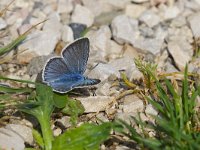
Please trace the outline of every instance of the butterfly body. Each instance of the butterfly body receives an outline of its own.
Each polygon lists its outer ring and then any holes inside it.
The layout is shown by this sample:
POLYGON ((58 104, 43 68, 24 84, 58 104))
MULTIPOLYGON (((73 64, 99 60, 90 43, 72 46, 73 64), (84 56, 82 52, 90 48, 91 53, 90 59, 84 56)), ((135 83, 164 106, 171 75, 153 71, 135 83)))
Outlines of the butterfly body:
POLYGON ((87 62, 89 55, 89 41, 87 38, 83 38, 76 41, 68 46, 64 48, 61 54, 61 57, 54 57, 50 59, 49 59, 44 68, 42 78, 43 76, 43 81, 53 88, 54 91, 61 93, 65 93, 75 88, 86 87, 84 86, 94 85, 100 82, 100 80, 96 79, 90 79, 84 76, 83 74, 85 71, 87 62))

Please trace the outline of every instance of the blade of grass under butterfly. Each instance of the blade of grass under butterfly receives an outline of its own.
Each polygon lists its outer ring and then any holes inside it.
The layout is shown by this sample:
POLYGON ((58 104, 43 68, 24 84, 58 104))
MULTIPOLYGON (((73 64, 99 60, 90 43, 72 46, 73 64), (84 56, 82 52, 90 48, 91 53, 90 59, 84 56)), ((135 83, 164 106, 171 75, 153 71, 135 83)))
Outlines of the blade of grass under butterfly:
POLYGON ((28 88, 14 88, 6 86, 1 86, 0 84, 0 92, 9 93, 28 93, 32 92, 32 89, 28 88))
POLYGON ((22 83, 35 84, 37 83, 27 80, 15 79, 14 79, 0 76, 0 80, 7 80, 14 81, 22 83))

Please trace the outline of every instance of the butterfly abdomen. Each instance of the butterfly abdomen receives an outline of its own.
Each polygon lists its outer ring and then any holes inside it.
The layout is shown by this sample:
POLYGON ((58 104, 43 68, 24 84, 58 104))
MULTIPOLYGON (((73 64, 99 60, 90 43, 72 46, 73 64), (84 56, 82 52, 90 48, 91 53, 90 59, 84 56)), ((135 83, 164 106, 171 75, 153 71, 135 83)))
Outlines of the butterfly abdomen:
POLYGON ((85 86, 94 85, 100 83, 100 80, 98 79, 93 79, 85 78, 85 79, 80 86, 85 86))

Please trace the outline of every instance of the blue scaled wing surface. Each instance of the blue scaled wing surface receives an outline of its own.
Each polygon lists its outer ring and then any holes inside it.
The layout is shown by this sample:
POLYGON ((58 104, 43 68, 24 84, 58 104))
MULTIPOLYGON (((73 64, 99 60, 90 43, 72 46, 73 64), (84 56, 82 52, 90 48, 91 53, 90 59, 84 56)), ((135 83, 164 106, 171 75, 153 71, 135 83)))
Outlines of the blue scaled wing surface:
POLYGON ((53 88, 54 91, 61 93, 65 93, 75 88, 83 87, 96 84, 100 82, 100 80, 96 79, 90 79, 84 76, 83 75, 86 69, 87 62, 89 55, 89 41, 87 38, 83 38, 77 40, 71 44, 64 48, 61 54, 61 57, 54 57, 48 60, 43 70, 42 77, 43 77, 43 81, 53 88))

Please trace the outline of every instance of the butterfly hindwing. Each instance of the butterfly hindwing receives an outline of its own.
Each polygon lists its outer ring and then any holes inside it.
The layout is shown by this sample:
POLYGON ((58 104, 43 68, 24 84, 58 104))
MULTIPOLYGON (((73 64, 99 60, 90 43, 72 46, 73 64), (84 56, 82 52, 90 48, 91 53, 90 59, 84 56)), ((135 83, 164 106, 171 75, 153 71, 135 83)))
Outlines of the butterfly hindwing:
POLYGON ((45 82, 49 82, 56 79, 57 78, 66 73, 70 73, 71 71, 69 70, 71 70, 66 64, 64 60, 60 57, 54 57, 50 59, 49 59, 44 68, 43 73, 43 81, 45 82))
POLYGON ((62 52, 62 56, 67 65, 72 66, 73 66, 71 72, 76 73, 83 74, 85 72, 88 59, 89 55, 89 42, 88 38, 81 38, 83 39, 79 39, 74 42, 66 47, 67 48, 64 48, 62 52))
POLYGON ((48 83, 54 90, 55 91, 59 92, 60 93, 65 93, 71 90, 84 80, 84 77, 82 75, 76 74, 69 74, 67 75, 63 75, 58 78, 57 79, 53 81, 48 83))

